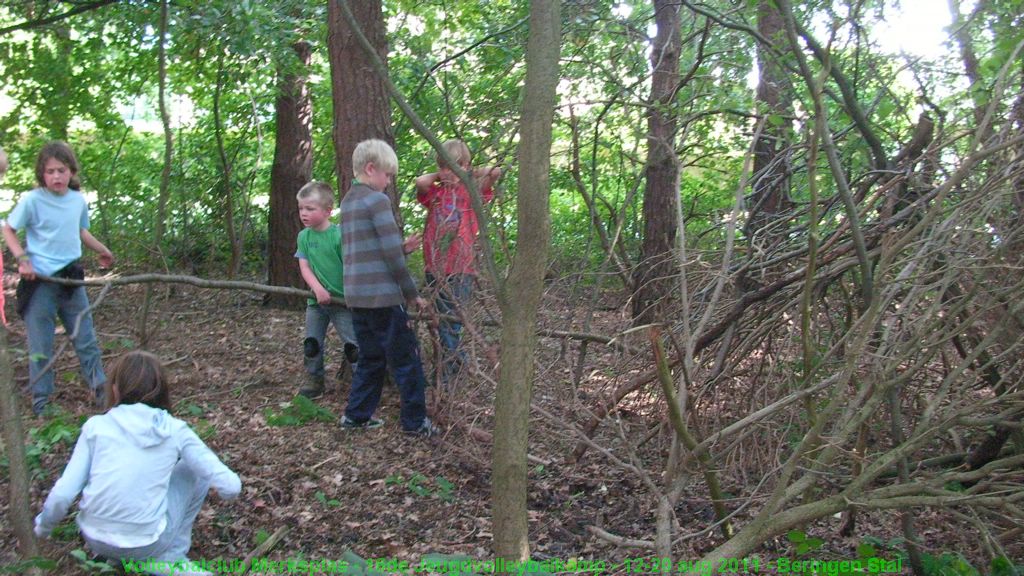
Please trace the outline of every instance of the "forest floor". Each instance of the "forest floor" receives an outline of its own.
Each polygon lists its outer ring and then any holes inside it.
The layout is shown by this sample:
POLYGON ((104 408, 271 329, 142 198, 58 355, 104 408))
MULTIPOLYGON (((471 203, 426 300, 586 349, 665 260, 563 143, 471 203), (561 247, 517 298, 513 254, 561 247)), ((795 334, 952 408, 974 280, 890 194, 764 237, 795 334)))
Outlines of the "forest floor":
MULTIPOLYGON (((312 420, 298 425, 270 426, 267 415, 282 414, 303 379, 302 354, 303 312, 263 307, 260 293, 159 287, 148 328, 152 335, 150 349, 163 358, 172 374, 174 414, 188 421, 243 482, 243 494, 235 501, 208 500, 196 522, 191 557, 229 560, 244 558, 271 534, 287 526, 288 532, 264 557, 274 559, 336 560, 350 552, 362 558, 395 558, 415 565, 428 554, 466 555, 481 560, 491 558, 490 448, 484 431, 492 430, 495 367, 485 360, 499 340, 495 328, 482 329, 485 346, 468 337, 473 359, 451 394, 432 389, 434 417, 445 429, 437 439, 408 438, 399 431, 397 391, 389 385, 378 413, 387 424, 372 431, 344 431, 334 422, 312 420)), ((623 561, 650 555, 647 551, 619 546, 594 536, 587 526, 595 526, 625 538, 652 540, 655 499, 640 479, 591 450, 576 463, 568 459, 577 441, 568 428, 535 412, 531 423, 529 515, 531 554, 537 559, 605 561, 606 573, 629 573, 623 561)), ((578 343, 542 337, 538 354, 534 403, 560 420, 582 422, 586 415, 578 406, 594 406, 605 390, 647 366, 599 344, 590 345, 579 388, 573 385, 578 343)), ((549 290, 540 323, 549 328, 615 335, 628 327, 628 320, 614 294, 593 306, 592 316, 572 307, 581 299, 570 290, 549 290)), ((144 286, 115 287, 94 313, 106 363, 138 344, 135 327, 144 286)), ((20 399, 30 446, 41 446, 30 499, 36 512, 68 459, 72 446, 68 440, 50 446, 42 439, 53 421, 31 417, 25 391, 20 399)), ((705 493, 683 496, 677 509, 680 560, 693 561, 722 542, 720 534, 706 530, 713 513, 705 493)), ((836 535, 837 519, 817 524, 825 541, 822 557, 852 559, 867 536, 881 546, 897 537, 897 522, 894 514, 863 514, 859 536, 846 538, 836 535)), ((668 441, 654 395, 622 406, 617 422, 624 427, 649 432, 637 448, 656 462, 667 453, 668 441)), ((75 423, 94 412, 71 350, 59 359, 55 402, 67 413, 63 421, 75 423)), ((933 550, 972 550, 971 537, 955 524, 926 518, 920 523, 933 550)), ((58 574, 86 573, 69 554, 85 546, 73 526, 43 544, 44 555, 59 562, 58 574)), ((329 378, 327 394, 316 403, 336 417, 342 413, 350 381, 329 378)), ((14 561, 14 539, 8 521, 0 522, 0 568, 14 561)), ((8 297, 11 349, 24 349, 24 328, 8 297)), ((790 555, 794 547, 782 536, 757 552, 761 560, 790 555)), ((340 345, 332 331, 328 347, 328 372, 333 376, 341 366, 340 345)), ((7 519, 8 489, 5 470, 0 472, 0 512, 7 519)), ((15 373, 20 389, 27 384, 24 356, 15 354, 15 373)), ((433 349, 426 323, 417 324, 427 362, 433 349)), ((621 456, 613 435, 603 431, 611 450, 621 456)), ((494 304, 484 304, 478 317, 497 313, 494 304)), ((726 484, 725 489, 742 494, 744 487, 726 484)), ((739 522, 749 517, 749 511, 740 511, 739 522)))

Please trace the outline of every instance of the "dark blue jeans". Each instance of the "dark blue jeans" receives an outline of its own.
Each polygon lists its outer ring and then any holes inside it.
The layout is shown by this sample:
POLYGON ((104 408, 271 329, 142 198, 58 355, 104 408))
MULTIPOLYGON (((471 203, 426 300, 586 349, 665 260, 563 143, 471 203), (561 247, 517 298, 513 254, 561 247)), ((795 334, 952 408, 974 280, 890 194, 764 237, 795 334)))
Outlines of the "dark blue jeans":
MULTIPOLYGON (((435 306, 440 314, 458 317, 467 312, 466 308, 472 299, 474 276, 469 274, 453 274, 439 278, 428 272, 426 276, 427 286, 436 291, 435 306)), ((438 327, 439 337, 442 347, 442 358, 443 366, 441 374, 442 382, 447 383, 459 372, 465 359, 465 351, 460 349, 462 322, 441 320, 438 327)))
POLYGON ((403 430, 414 431, 421 426, 426 415, 425 387, 426 382, 416 337, 409 323, 409 317, 401 305, 385 308, 351 308, 353 324, 359 351, 359 360, 355 368, 345 415, 351 420, 359 423, 367 421, 374 415, 380 400, 385 379, 385 370, 389 367, 400 394, 400 423, 403 430))

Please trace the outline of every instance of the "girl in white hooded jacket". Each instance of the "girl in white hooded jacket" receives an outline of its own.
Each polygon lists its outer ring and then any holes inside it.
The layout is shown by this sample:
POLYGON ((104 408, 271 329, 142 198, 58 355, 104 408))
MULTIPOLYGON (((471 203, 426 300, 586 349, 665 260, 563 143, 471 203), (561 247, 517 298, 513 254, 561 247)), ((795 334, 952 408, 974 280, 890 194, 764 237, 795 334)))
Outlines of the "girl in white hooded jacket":
POLYGON ((81 493, 77 523, 85 541, 92 551, 111 560, 133 561, 142 571, 152 573, 207 574, 196 566, 186 566, 193 524, 209 490, 214 489, 223 499, 234 499, 241 491, 240 477, 222 463, 186 423, 169 415, 170 397, 166 373, 158 358, 145 351, 131 351, 113 365, 107 384, 106 397, 110 408, 106 413, 92 417, 84 424, 69 463, 49 494, 42 510, 35 520, 35 533, 46 538, 65 516, 76 497, 81 493))

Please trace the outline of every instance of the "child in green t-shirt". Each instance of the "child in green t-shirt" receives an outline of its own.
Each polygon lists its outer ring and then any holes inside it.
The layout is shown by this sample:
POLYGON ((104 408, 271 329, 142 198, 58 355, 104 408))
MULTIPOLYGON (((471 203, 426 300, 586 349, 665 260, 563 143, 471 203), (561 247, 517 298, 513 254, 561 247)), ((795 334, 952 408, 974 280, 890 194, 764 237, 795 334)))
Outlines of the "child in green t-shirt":
POLYGON ((354 366, 358 356, 358 350, 350 311, 345 305, 331 303, 331 297, 344 298, 341 235, 340 227, 331 223, 329 219, 334 203, 333 191, 328 184, 313 181, 300 188, 296 196, 301 221, 305 227, 298 235, 296 252, 302 277, 316 297, 307 300, 306 321, 306 337, 304 341, 305 366, 308 376, 306 382, 299 388, 299 394, 312 399, 322 396, 325 388, 324 381, 325 374, 323 348, 329 323, 333 325, 344 343, 345 361, 354 366))

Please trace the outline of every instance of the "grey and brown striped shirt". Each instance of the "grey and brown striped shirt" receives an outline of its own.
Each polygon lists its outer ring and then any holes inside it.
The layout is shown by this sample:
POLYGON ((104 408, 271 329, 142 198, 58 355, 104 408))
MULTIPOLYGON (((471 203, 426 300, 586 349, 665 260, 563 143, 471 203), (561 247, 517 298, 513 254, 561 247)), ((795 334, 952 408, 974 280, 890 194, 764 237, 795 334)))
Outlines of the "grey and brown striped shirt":
POLYGON ((342 242, 345 299, 347 306, 357 308, 382 308, 402 304, 418 296, 416 285, 406 265, 402 245, 402 239, 392 213, 390 200, 384 193, 357 182, 345 195, 341 204, 342 242))

